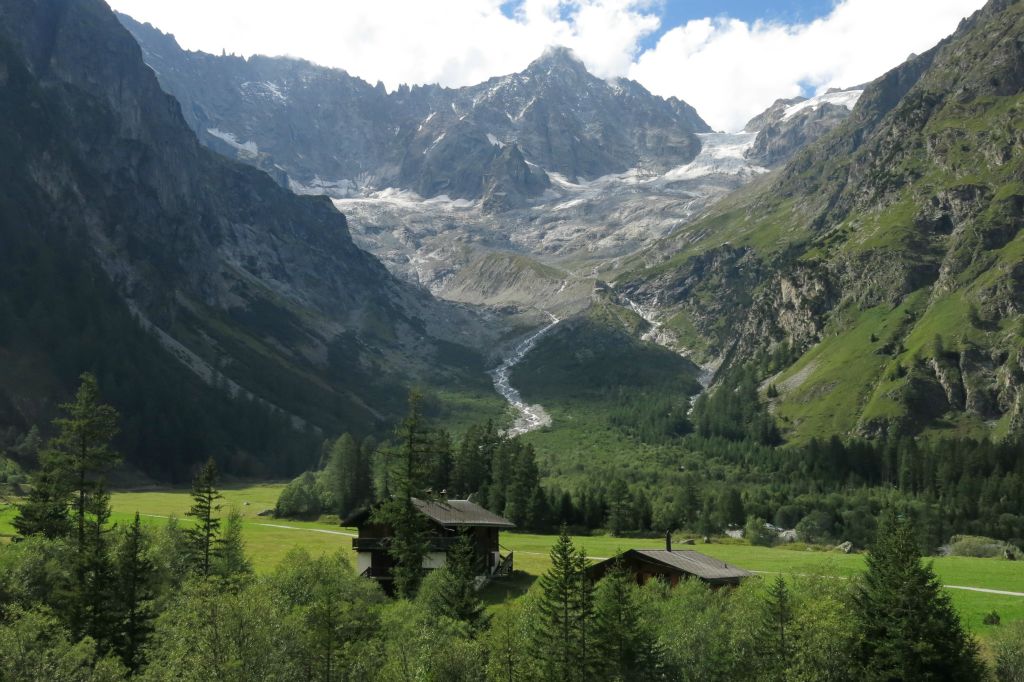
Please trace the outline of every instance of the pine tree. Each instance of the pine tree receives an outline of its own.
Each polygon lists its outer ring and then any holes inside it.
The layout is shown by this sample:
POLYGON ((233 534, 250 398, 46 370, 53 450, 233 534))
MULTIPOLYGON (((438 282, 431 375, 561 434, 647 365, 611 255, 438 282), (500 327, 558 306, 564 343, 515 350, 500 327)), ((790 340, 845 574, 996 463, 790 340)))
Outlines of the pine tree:
POLYGON ((475 629, 481 629, 486 623, 485 607, 477 593, 476 577, 478 573, 477 558, 472 541, 468 536, 463 535, 448 552, 445 566, 439 570, 440 574, 436 589, 427 600, 428 609, 435 615, 443 616, 468 623, 475 629))
POLYGON ((947 594, 943 590, 930 565, 923 565, 911 523, 898 517, 891 508, 884 517, 875 542, 867 558, 867 568, 855 598, 855 613, 860 644, 858 654, 866 673, 866 680, 979 680, 984 678, 984 667, 979 659, 977 645, 964 630, 947 594))
POLYGON ((219 538, 221 520, 214 515, 221 509, 218 501, 222 497, 216 487, 218 472, 214 461, 211 457, 205 464, 193 482, 191 495, 193 499, 193 505, 185 515, 196 519, 195 525, 187 531, 193 568, 195 572, 205 577, 211 574, 213 563, 220 553, 219 538))
POLYGON ((656 636, 641 624, 633 577, 618 563, 598 584, 595 591, 594 648, 596 662, 594 679, 616 681, 661 679, 664 675, 656 636))
POLYGON ((561 533, 550 553, 552 567, 538 579, 540 593, 538 606, 539 618, 535 624, 534 645, 545 672, 546 679, 580 682, 587 679, 591 662, 588 658, 593 612, 592 585, 581 570, 586 564, 585 554, 576 549, 563 526, 561 533))
POLYGON ((467 431, 458 448, 453 454, 452 470, 450 484, 451 489, 454 493, 467 496, 482 489, 490 475, 491 463, 495 449, 501 440, 501 436, 496 431, 493 421, 489 420, 484 426, 473 425, 467 431))
POLYGON ((143 647, 152 629, 156 574, 153 562, 148 558, 149 540, 142 528, 138 511, 133 522, 123 533, 114 556, 114 564, 117 590, 115 596, 118 608, 119 620, 115 648, 126 666, 136 672, 144 662, 143 647))
POLYGON ((744 524, 746 516, 742 499, 740 492, 735 488, 730 487, 719 497, 719 514, 723 524, 728 525, 740 526, 744 524))
POLYGON ((91 634, 102 643, 108 633, 104 620, 106 611, 100 594, 107 586, 107 561, 104 528, 109 516, 108 497, 104 489, 104 474, 121 460, 109 443, 117 432, 117 412, 111 407, 100 402, 98 385, 94 375, 87 373, 82 375, 74 401, 60 406, 65 415, 53 420, 58 432, 41 454, 42 466, 30 499, 20 511, 14 525, 24 534, 40 533, 52 537, 70 534, 74 553, 75 594, 72 603, 70 626, 74 635, 91 634), (66 512, 69 502, 72 510, 69 519, 66 512))
POLYGON ((619 478, 615 478, 611 483, 607 492, 608 510, 606 525, 613 535, 618 535, 634 526, 633 519, 633 502, 631 494, 625 482, 619 478))
POLYGON ((365 487, 359 479, 362 475, 362 453, 352 436, 346 433, 341 436, 331 445, 325 470, 326 485, 331 497, 333 511, 343 518, 366 500, 361 498, 361 490, 365 487))
POLYGON ((789 630, 793 619, 793 609, 787 584, 783 576, 779 575, 768 587, 762 607, 759 640, 764 648, 760 668, 760 678, 767 682, 786 679, 785 673, 788 662, 794 653, 793 639, 789 630))
POLYGON ((58 430, 57 436, 51 440, 44 456, 46 467, 54 478, 65 477, 59 488, 68 490, 73 497, 73 515, 76 531, 74 543, 80 556, 85 550, 87 529, 86 518, 90 495, 101 494, 104 486, 103 477, 107 470, 121 461, 119 455, 111 449, 110 443, 117 432, 118 413, 111 407, 100 402, 98 385, 94 375, 85 372, 73 402, 60 405, 67 416, 55 419, 54 424, 58 430))
POLYGON ((246 555, 244 539, 242 535, 243 527, 243 516, 237 506, 232 506, 229 510, 220 544, 220 552, 216 562, 216 571, 219 576, 229 579, 238 580, 252 575, 253 571, 251 562, 246 555))
POLYGON ((18 514, 13 521, 13 525, 20 535, 27 536, 39 534, 51 539, 69 536, 73 527, 68 505, 71 493, 65 476, 45 464, 32 478, 32 487, 26 500, 18 506, 18 514))
POLYGON ((110 517, 109 494, 104 491, 89 494, 87 501, 85 524, 85 539, 86 545, 79 569, 82 577, 75 599, 77 603, 73 622, 74 630, 91 636, 98 644, 102 652, 106 653, 112 648, 118 624, 116 611, 114 607, 116 583, 114 567, 111 561, 108 537, 110 530, 107 525, 110 517))
POLYGON ((594 645, 593 624, 595 613, 594 587, 586 572, 590 564, 584 549, 580 548, 576 551, 575 562, 575 574, 579 596, 579 612, 577 623, 580 657, 578 661, 583 678, 589 680, 593 676, 594 666, 593 649, 594 645))
POLYGON ((415 391, 409 398, 409 412, 399 428, 400 446, 389 453, 388 484, 391 497, 380 504, 372 515, 374 522, 390 528, 392 533, 388 551, 395 564, 392 570, 395 591, 400 597, 410 598, 415 595, 423 575, 423 561, 429 549, 429 529, 425 518, 416 507, 413 499, 427 499, 430 476, 433 472, 432 439, 421 413, 421 398, 415 391))

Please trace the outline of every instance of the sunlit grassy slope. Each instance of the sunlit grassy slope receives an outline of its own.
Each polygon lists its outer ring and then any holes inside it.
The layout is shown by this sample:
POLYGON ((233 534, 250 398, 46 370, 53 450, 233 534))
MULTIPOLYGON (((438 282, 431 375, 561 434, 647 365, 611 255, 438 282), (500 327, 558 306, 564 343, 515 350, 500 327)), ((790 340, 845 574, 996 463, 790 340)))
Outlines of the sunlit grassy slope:
MULTIPOLYGON (((237 504, 245 519, 244 534, 248 551, 258 572, 271 571, 292 547, 302 546, 315 555, 340 551, 354 561, 351 539, 355 531, 332 523, 279 520, 258 516, 259 512, 272 507, 284 484, 262 484, 224 489, 224 509, 237 504)), ((706 544, 698 541, 693 549, 749 570, 765 574, 822 575, 848 580, 864 569, 864 555, 822 551, 800 545, 773 548, 755 547, 735 541, 725 541, 706 544)), ((960 557, 939 557, 932 560, 937 574, 946 585, 989 589, 1024 593, 1024 562, 960 557)), ((485 596, 491 604, 521 595, 549 565, 548 553, 555 539, 553 535, 502 533, 503 551, 514 550, 517 575, 512 581, 492 583, 485 596)), ((173 514, 188 523, 184 516, 190 505, 188 490, 120 491, 112 495, 113 522, 129 521, 137 510, 146 524, 162 524, 173 514)), ((949 589, 953 600, 969 629, 984 636, 991 628, 982 624, 982 617, 993 610, 999 613, 1004 623, 1024 619, 1024 597, 949 589)), ((574 537, 593 559, 608 557, 628 548, 659 548, 663 541, 657 538, 617 538, 606 536, 574 537)), ((0 535, 11 534, 14 508, 0 505, 0 535)), ((678 537, 676 547, 683 548, 678 537)))

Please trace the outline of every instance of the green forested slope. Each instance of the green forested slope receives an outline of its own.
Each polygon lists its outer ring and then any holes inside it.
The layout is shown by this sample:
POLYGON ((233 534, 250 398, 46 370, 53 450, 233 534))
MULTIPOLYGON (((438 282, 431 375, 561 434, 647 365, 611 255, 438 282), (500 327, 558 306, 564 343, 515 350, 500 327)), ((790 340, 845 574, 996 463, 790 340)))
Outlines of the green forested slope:
POLYGON ((932 51, 915 57, 870 85, 848 121, 829 136, 801 152, 784 169, 722 203, 714 212, 631 261, 618 279, 618 290, 660 313, 679 346, 693 349, 703 360, 724 360, 724 370, 750 362, 766 350, 792 346, 794 362, 777 374, 765 370, 760 377, 778 386, 774 409, 789 439, 799 441, 830 434, 880 436, 928 432, 1000 438, 1024 428, 1024 113, 1024 4, 1001 0, 990 3, 932 51))

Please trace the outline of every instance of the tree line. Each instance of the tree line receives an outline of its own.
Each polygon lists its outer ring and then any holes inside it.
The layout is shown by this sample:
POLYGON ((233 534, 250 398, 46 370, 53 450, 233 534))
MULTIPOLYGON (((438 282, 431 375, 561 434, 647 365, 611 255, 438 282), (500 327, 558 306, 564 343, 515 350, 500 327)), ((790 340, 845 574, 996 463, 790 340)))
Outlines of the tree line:
POLYGON ((449 432, 430 423, 424 415, 419 394, 412 393, 409 413, 397 430, 394 440, 380 445, 368 438, 359 445, 348 433, 324 444, 321 469, 300 475, 283 490, 276 505, 276 514, 285 517, 310 518, 325 514, 336 514, 342 519, 359 509, 389 500, 403 477, 409 478, 409 469, 396 471, 396 463, 415 459, 416 489, 420 496, 472 499, 525 529, 542 529, 550 526, 549 499, 540 483, 540 473, 533 447, 520 439, 509 437, 498 430, 492 421, 469 427, 457 444, 449 432))

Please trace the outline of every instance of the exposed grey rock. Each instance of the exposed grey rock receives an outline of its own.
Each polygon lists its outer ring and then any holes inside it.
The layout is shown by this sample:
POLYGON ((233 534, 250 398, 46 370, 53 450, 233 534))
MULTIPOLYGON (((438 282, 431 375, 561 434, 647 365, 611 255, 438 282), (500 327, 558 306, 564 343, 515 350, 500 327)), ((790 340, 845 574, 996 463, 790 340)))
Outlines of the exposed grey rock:
POLYGON ((590 179, 640 166, 663 171, 694 159, 701 147, 695 133, 711 131, 690 106, 674 98, 657 98, 636 83, 621 79, 611 83, 592 76, 567 48, 550 49, 520 73, 493 78, 476 86, 452 89, 432 85, 400 88, 392 93, 342 72, 287 58, 217 56, 181 50, 173 37, 119 14, 142 47, 147 62, 153 67, 163 87, 181 102, 183 113, 204 144, 261 168, 286 174, 295 188, 342 197, 392 187, 411 189, 426 197, 445 195, 453 199, 485 199, 484 210, 500 211, 518 207, 542 194, 549 184, 547 172, 558 172, 572 181, 590 179))

